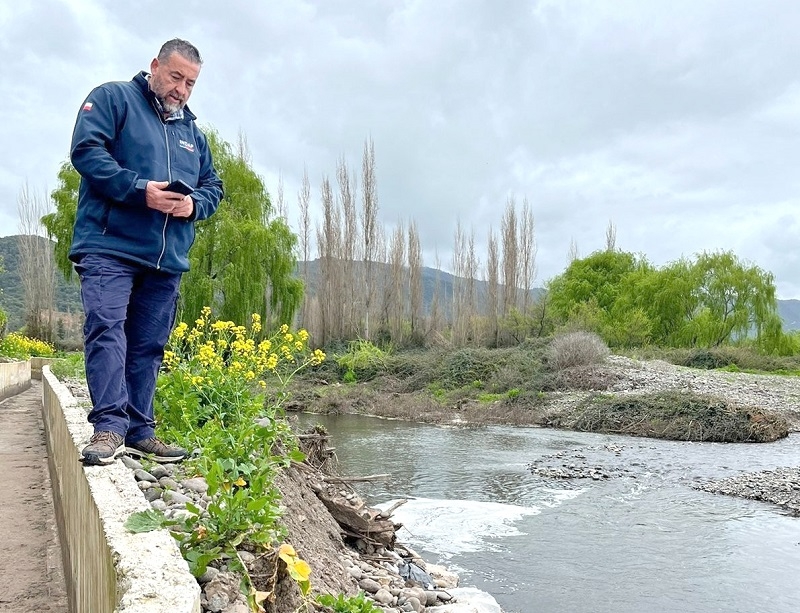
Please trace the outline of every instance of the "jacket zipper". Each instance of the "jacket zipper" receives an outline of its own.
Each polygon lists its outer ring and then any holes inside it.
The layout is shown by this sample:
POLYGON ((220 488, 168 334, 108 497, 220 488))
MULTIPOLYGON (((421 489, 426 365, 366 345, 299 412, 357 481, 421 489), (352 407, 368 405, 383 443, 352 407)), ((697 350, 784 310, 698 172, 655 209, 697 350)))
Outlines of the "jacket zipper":
MULTIPOLYGON (((167 155, 168 181, 172 182, 171 165, 171 159, 169 145, 167 123, 160 117, 164 131, 166 151, 167 155)), ((156 264, 156 269, 159 270, 161 262, 165 253, 166 247, 166 232, 169 219, 169 214, 165 214, 164 224, 162 228, 162 248, 156 264)))

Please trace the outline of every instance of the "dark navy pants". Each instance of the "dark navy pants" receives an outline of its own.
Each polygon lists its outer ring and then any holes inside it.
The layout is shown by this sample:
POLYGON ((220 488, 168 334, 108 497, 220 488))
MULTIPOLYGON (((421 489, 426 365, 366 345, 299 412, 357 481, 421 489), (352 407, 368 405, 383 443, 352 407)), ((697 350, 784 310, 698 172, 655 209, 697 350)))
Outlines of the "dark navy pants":
POLYGON ((87 382, 93 406, 88 418, 95 431, 113 431, 125 437, 127 442, 132 443, 154 435, 153 401, 157 376, 163 357, 163 351, 174 322, 181 274, 163 272, 106 255, 87 254, 74 266, 81 280, 81 295, 86 318, 84 327, 85 358, 87 382))

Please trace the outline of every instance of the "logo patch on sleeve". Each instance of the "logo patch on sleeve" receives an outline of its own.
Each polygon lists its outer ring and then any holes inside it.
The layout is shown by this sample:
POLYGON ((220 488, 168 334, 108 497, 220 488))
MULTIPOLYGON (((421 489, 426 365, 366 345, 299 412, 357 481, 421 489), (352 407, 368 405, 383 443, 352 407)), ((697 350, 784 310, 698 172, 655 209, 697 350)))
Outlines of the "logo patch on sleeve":
POLYGON ((86 101, 82 108, 83 111, 91 111, 93 107, 93 104, 94 103, 86 101))
POLYGON ((179 142, 179 146, 184 149, 191 153, 194 153, 195 147, 194 143, 189 142, 182 139, 180 139, 179 142))

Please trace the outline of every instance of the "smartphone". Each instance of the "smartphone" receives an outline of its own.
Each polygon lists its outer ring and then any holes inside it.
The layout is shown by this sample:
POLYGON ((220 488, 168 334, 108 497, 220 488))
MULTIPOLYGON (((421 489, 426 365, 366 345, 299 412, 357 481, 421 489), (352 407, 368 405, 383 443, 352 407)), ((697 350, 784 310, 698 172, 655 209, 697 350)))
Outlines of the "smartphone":
POLYGON ((182 180, 176 180, 169 184, 164 190, 174 192, 181 194, 186 195, 192 194, 195 189, 182 180))

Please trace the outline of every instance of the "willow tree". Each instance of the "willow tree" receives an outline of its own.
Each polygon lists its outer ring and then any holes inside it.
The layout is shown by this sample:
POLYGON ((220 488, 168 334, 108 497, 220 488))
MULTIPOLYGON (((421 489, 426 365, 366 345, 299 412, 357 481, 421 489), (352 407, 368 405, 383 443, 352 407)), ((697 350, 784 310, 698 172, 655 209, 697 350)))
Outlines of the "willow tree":
POLYGON ((55 241, 54 253, 56 266, 62 273, 67 280, 71 280, 73 273, 73 265, 68 256, 73 236, 73 230, 76 216, 78 195, 80 183, 80 176, 69 161, 64 161, 60 167, 57 177, 57 187, 51 194, 51 198, 56 210, 43 216, 41 221, 46 230, 50 239, 55 241))
MULTIPOLYGON (((189 255, 191 269, 183 278, 181 286, 181 320, 193 322, 204 306, 210 306, 215 316, 241 323, 247 322, 253 313, 258 313, 266 324, 290 323, 302 299, 303 289, 302 282, 294 276, 297 237, 273 208, 263 181, 251 167, 246 145, 242 138, 236 151, 214 131, 209 129, 207 135, 216 168, 224 184, 225 196, 214 216, 196 224, 196 238, 189 255)), ((41 219, 50 236, 57 241, 55 252, 58 267, 69 280, 72 274, 72 264, 68 258, 77 206, 79 175, 69 162, 63 162, 58 175, 58 187, 51 194, 56 211, 41 219)))
POLYGON ((297 237, 273 207, 262 179, 251 167, 247 148, 243 138, 235 150, 212 130, 208 130, 207 135, 216 170, 224 183, 225 195, 215 215, 197 224, 195 242, 190 252, 190 270, 184 277, 181 288, 182 298, 182 320, 192 322, 207 304, 218 317, 236 322, 247 322, 253 313, 259 314, 267 324, 290 323, 302 300, 303 284, 295 275, 297 237))

